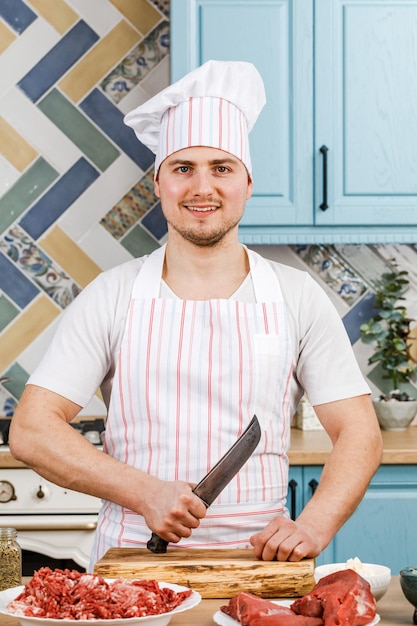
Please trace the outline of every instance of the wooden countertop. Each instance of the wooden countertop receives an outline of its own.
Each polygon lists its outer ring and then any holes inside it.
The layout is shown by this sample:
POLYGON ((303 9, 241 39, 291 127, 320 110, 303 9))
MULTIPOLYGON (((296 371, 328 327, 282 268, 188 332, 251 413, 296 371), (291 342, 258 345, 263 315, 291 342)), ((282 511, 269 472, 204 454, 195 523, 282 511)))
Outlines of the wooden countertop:
MULTIPOLYGON (((323 465, 331 449, 331 442, 324 430, 300 430, 296 428, 291 428, 291 443, 289 457, 291 465, 323 465)), ((382 464, 417 464, 417 427, 413 426, 404 431, 382 431, 384 450, 382 464)), ((14 459, 9 451, 0 450, 0 468, 25 468, 24 464, 14 459)))
MULTIPOLYGON (((331 449, 331 443, 330 439, 324 430, 302 430, 295 428, 291 428, 291 444, 289 453, 290 465, 323 465, 331 449)), ((381 430, 384 448, 382 464, 417 464, 417 427, 413 426, 404 431, 387 431, 381 430)))
MULTIPOLYGON (((403 595, 400 586, 398 577, 393 577, 390 587, 387 593, 377 604, 377 611, 381 618, 380 626, 399 626, 403 624, 411 625, 413 622, 412 618, 414 609, 408 602, 403 595)), ((187 612, 179 614, 173 617, 169 626, 194 626, 197 624, 200 626, 213 626, 214 622, 212 618, 221 605, 227 602, 224 600, 202 600, 202 602, 196 607, 187 612)), ((17 618, 11 618, 4 615, 0 615, 0 626, 18 626, 19 622, 17 618)))

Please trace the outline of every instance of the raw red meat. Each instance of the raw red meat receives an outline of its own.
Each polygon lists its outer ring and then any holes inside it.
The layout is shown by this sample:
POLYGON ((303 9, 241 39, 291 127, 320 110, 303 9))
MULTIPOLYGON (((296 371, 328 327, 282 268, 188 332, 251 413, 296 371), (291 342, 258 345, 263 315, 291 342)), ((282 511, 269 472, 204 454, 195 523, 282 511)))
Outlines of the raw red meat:
POLYGON ((98 575, 81 573, 74 570, 52 570, 45 566, 37 571, 21 593, 7 607, 8 611, 18 616, 39 617, 76 620, 129 618, 163 614, 171 611, 191 595, 192 590, 177 592, 167 588, 160 588, 156 580, 132 581, 120 578, 110 582, 98 575))
POLYGON ((296 615, 291 611, 292 615, 273 615, 257 618, 251 621, 251 626, 323 626, 323 621, 319 618, 306 617, 301 615, 296 615))
POLYGON ((313 590, 301 598, 295 600, 291 607, 294 612, 301 615, 322 618, 326 626, 363 626, 372 622, 376 614, 376 601, 371 591, 369 583, 353 570, 347 569, 330 574, 318 581, 313 590))
POLYGON ((242 592, 230 599, 229 604, 220 607, 220 610, 239 622, 243 626, 263 626, 263 624, 273 626, 322 626, 324 622, 320 619, 316 619, 297 615, 289 608, 280 606, 268 600, 261 598, 257 595, 245 592, 242 592))

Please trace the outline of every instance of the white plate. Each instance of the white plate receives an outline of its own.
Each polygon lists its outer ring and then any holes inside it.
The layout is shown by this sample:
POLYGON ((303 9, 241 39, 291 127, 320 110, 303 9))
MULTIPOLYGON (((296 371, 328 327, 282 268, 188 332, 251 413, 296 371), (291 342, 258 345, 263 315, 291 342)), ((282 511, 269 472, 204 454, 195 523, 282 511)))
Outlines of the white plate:
MULTIPOLYGON (((154 626, 166 626, 170 621, 173 615, 189 610, 199 604, 201 600, 201 595, 194 591, 182 604, 171 611, 158 615, 120 619, 101 619, 81 620, 51 619, 39 617, 27 617, 14 614, 7 611, 7 605, 19 595, 23 590, 25 586, 18 586, 0 592, 0 613, 7 615, 10 617, 17 618, 23 626, 63 626, 63 624, 70 626, 136 626, 134 625, 142 626, 150 622, 154 626)), ((159 586, 168 588, 178 592, 187 590, 189 588, 173 584, 158 581, 159 586)), ((109 582, 115 579, 105 579, 109 582)))
MULTIPOLYGON (((220 626, 234 626, 239 625, 239 622, 229 616, 221 611, 217 611, 213 617, 214 622, 220 626)), ((289 608, 293 601, 294 600, 283 600, 281 601, 272 601, 276 604, 280 606, 289 608)), ((365 626, 375 626, 380 620, 380 616, 377 614, 372 622, 371 622, 365 626)))

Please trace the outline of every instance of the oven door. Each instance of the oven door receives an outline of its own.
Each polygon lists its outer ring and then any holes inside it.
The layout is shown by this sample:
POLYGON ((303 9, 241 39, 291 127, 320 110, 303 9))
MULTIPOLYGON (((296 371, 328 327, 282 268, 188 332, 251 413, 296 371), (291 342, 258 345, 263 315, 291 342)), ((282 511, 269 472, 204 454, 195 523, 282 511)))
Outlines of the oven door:
MULTIPOLYGON (((18 533, 18 541, 23 551, 28 551, 59 560, 68 559, 73 561, 84 569, 88 568, 92 548, 97 524, 97 514, 67 515, 10 515, 4 516, 7 525, 17 529, 18 533)), ((40 567, 42 563, 41 557, 39 563, 40 567)))

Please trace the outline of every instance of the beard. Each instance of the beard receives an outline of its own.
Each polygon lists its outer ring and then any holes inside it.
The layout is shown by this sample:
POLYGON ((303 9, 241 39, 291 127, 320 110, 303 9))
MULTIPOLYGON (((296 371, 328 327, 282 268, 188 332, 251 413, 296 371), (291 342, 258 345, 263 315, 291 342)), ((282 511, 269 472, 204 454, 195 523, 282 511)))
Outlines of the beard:
POLYGON ((199 230, 198 226, 193 228, 182 227, 168 220, 167 221, 168 225, 180 235, 185 240, 199 247, 213 247, 221 243, 225 236, 239 224, 240 218, 225 224, 223 224, 213 230, 207 231, 203 229, 199 230))

